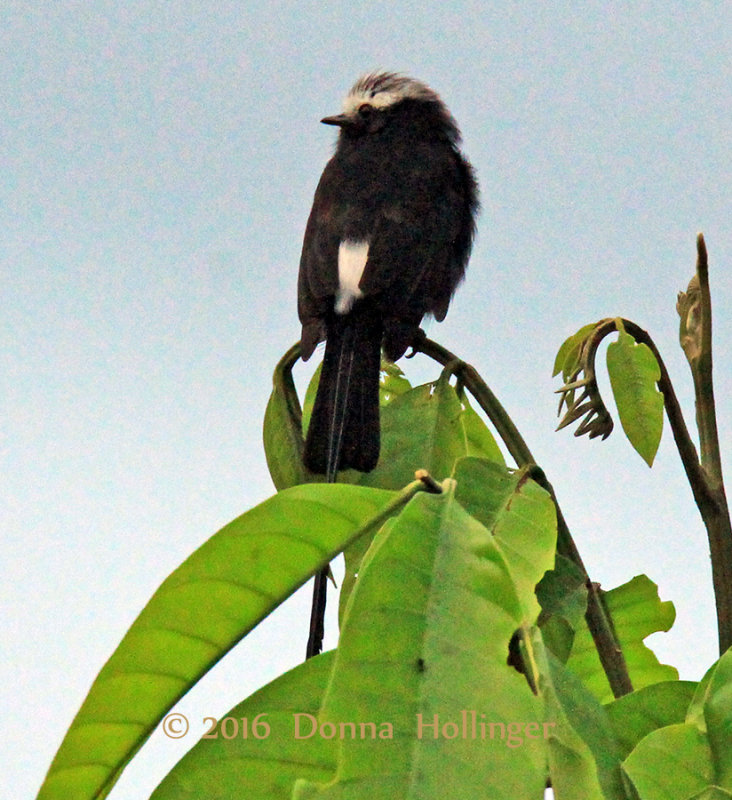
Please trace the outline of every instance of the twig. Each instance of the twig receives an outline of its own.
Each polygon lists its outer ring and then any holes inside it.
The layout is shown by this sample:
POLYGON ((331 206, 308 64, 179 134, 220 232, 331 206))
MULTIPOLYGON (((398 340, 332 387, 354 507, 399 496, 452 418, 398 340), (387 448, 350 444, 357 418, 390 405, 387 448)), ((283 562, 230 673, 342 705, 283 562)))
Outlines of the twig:
POLYGON ((418 469, 415 473, 415 478, 423 483, 426 491, 436 494, 440 494, 443 492, 443 488, 431 475, 426 469, 418 469))

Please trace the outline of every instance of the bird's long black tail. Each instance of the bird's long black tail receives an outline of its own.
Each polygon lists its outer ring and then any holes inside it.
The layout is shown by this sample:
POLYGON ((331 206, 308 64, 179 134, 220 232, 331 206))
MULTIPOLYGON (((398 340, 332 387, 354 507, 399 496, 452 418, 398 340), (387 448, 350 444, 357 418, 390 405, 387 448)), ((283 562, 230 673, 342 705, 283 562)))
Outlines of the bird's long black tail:
MULTIPOLYGON (((380 445, 379 412, 379 375, 383 329, 380 318, 370 309, 357 307, 346 315, 334 315, 328 320, 326 346, 319 384, 304 448, 304 464, 313 472, 326 475, 328 482, 334 482, 338 469, 354 468, 364 472, 372 471, 378 461, 380 445)), ((324 629, 324 617, 329 567, 325 567, 315 577, 307 655, 307 659, 321 652, 324 629)))
POLYGON ((346 316, 335 315, 328 321, 326 347, 317 394, 312 413, 304 450, 304 464, 313 472, 327 475, 329 481, 333 481, 339 469, 353 468, 363 472, 372 471, 378 460, 380 443, 379 432, 379 379, 382 330, 381 320, 372 310, 356 308, 346 316))

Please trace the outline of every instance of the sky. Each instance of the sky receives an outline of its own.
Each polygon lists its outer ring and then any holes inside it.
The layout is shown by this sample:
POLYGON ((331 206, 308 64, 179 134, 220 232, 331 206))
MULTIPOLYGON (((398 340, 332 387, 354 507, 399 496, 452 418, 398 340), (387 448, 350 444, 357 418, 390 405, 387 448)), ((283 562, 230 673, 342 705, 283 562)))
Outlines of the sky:
MULTIPOLYGON (((317 0, 260 3, 62 2, 51 4, 6 0, 0 11, 0 446, 1 750, 15 755, 0 773, 0 797, 32 797, 97 672, 159 584, 189 553, 230 520, 272 494, 261 442, 262 421, 277 358, 297 339, 296 278, 302 237, 317 179, 334 146, 335 132, 318 120, 340 110, 341 100, 360 73, 383 68, 411 74, 438 91, 458 121, 481 187, 482 208, 472 260, 445 322, 428 324, 428 333, 477 368, 509 412, 550 480, 592 578, 608 589, 645 572, 678 610, 675 627, 648 640, 662 661, 676 665, 684 678, 698 679, 717 656, 716 627, 706 536, 667 427, 652 470, 632 451, 619 426, 605 443, 555 432, 558 381, 550 379, 554 355, 564 339, 584 324, 609 316, 627 316, 649 331, 662 352, 691 429, 694 425, 693 390, 678 338, 677 294, 694 274, 696 232, 706 236, 714 310, 716 392, 724 467, 729 478, 732 419, 732 226, 731 219, 732 5, 722 2, 367 2, 356 5, 317 0)), ((298 593, 231 652, 177 707, 191 717, 221 716, 242 698, 302 660, 307 632, 309 588, 298 593)), ((111 800, 146 797, 195 740, 173 742, 156 732, 111 791, 111 800)), ((415 382, 437 378, 437 366, 417 359, 401 364, 415 382)), ((325 646, 336 645, 333 616, 325 646)), ((296 371, 302 384, 311 366, 296 371)))

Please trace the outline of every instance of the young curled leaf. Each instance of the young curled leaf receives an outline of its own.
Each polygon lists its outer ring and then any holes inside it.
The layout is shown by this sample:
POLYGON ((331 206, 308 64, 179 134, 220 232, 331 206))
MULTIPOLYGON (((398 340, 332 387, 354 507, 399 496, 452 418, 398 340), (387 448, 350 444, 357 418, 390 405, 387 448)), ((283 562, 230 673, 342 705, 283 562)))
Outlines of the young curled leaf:
POLYGON ((612 432, 613 423, 600 394, 595 375, 594 360, 597 346, 605 334, 614 328, 615 322, 611 320, 602 320, 597 323, 585 326, 563 343, 556 358, 554 374, 562 372, 564 384, 557 392, 560 396, 558 414, 566 407, 557 431, 579 420, 580 422, 574 436, 589 434, 591 439, 601 435, 604 440, 612 432), (600 335, 594 335, 599 331, 600 335))
POLYGON ((580 354, 581 348, 584 342, 595 329, 597 325, 595 322, 584 326, 575 333, 566 339, 557 353, 554 364, 552 376, 553 378, 561 372, 565 383, 580 364, 580 354))

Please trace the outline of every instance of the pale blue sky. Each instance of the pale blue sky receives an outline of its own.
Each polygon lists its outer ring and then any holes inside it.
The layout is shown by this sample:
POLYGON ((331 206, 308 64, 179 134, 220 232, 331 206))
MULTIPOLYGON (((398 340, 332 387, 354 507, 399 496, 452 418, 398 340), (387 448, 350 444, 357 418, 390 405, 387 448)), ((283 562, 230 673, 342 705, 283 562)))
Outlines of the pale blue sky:
MULTIPOLYGON (((502 400, 550 478, 592 576, 609 588, 645 571, 677 605, 677 626, 652 642, 660 657, 695 679, 716 656, 716 632, 705 535, 667 430, 653 471, 630 449, 619 428, 605 444, 554 433, 556 401, 550 376, 555 350, 579 326, 604 316, 626 315, 651 331, 663 353, 692 426, 693 402, 686 366, 677 344, 676 296, 693 274, 696 232, 704 230, 711 258, 720 432, 729 476, 732 375, 732 205, 730 201, 732 93, 732 7, 726 2, 667 3, 321 2, 5 2, 0 13, 0 298, 0 512, 2 521, 3 749, 14 761, 2 770, 1 796, 31 797, 95 675, 155 588, 186 555, 222 525, 273 492, 262 453, 261 423, 276 359, 299 336, 294 290, 301 240, 315 185, 334 143, 334 132, 317 121, 337 109, 356 76, 375 67, 404 71, 440 92, 462 127, 465 151, 476 168, 484 203, 469 274, 445 321, 429 333, 476 366, 502 400)), ((303 657, 309 600, 304 594, 265 623, 179 705, 191 718, 217 715, 303 657)), ((112 800, 145 797, 194 740, 171 743, 156 733, 113 791, 112 800)), ((419 380, 437 376, 429 364, 405 363, 408 373, 419 380)))

